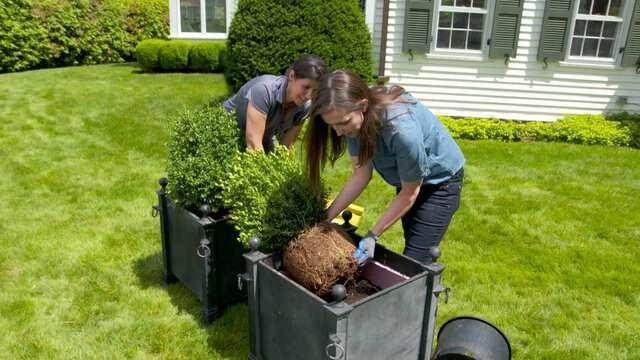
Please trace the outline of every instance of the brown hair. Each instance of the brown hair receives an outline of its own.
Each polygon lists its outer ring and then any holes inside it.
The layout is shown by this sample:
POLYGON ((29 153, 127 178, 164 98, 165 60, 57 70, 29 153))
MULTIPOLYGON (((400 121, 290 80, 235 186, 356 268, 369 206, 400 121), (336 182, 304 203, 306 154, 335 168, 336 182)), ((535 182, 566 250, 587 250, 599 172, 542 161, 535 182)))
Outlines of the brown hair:
POLYGON ((350 112, 359 110, 363 111, 364 119, 358 135, 360 146, 358 153, 358 164, 365 164, 373 158, 376 146, 376 139, 382 124, 381 116, 386 106, 396 101, 404 91, 403 87, 395 86, 388 88, 380 86, 369 88, 365 82, 355 74, 348 70, 337 70, 322 77, 319 83, 312 102, 309 127, 306 134, 306 148, 308 176, 310 186, 317 192, 320 188, 320 173, 329 159, 332 165, 345 151, 345 140, 339 136, 330 126, 325 123, 321 115, 335 108, 340 108, 350 112), (367 108, 360 100, 367 99, 367 108))
POLYGON ((288 67, 285 73, 287 75, 293 70, 296 79, 308 79, 312 80, 319 81, 321 77, 325 74, 326 66, 323 60, 319 56, 315 55, 307 54, 302 54, 292 65, 288 67))

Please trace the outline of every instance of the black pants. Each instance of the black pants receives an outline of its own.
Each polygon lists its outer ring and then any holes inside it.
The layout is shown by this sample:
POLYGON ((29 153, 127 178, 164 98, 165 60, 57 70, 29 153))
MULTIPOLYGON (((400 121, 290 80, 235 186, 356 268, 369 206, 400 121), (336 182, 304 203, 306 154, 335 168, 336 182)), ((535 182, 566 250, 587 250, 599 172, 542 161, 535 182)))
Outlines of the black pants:
MULTIPOLYGON (((408 256, 424 264, 428 264, 434 261, 439 255, 439 245, 452 219, 453 215, 459 207, 464 174, 463 168, 444 183, 436 185, 424 184, 421 188, 417 199, 413 206, 402 218, 402 223, 405 241, 404 255, 408 256)), ((398 193, 401 188, 396 188, 398 193)))

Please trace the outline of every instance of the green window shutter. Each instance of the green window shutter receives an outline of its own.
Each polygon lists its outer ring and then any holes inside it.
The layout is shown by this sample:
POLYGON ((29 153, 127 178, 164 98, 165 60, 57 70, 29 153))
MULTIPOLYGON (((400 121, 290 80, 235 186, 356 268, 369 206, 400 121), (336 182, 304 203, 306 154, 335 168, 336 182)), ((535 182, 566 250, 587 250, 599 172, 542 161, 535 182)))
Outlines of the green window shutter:
POLYGON ((517 43, 523 8, 523 0, 496 0, 495 9, 495 16, 491 35, 489 55, 492 58, 501 58, 506 56, 513 57, 516 55, 517 43))
POLYGON ((538 60, 563 60, 565 56, 569 30, 571 26, 572 12, 574 0, 547 0, 544 13, 542 30, 538 52, 538 60))
POLYGON ((431 24, 433 17, 433 0, 406 0, 404 28, 403 51, 407 52, 410 50, 417 53, 425 53, 429 51, 429 46, 431 39, 430 34, 431 24))
POLYGON ((640 64, 640 0, 636 0, 635 8, 632 15, 630 27, 626 43, 624 47, 624 51, 622 61, 622 66, 635 65, 640 64))

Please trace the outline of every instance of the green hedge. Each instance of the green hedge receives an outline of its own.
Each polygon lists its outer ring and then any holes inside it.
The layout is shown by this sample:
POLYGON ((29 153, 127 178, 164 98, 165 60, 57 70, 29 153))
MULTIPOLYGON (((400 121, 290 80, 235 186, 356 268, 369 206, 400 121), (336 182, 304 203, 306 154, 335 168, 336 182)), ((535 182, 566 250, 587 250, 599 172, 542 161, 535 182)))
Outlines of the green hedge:
POLYGON ((279 249, 301 231, 325 217, 326 196, 316 197, 309 189, 299 156, 283 147, 273 153, 253 152, 244 152, 244 143, 234 117, 218 105, 204 107, 197 110, 186 110, 171 122, 168 149, 169 156, 167 170, 169 181, 169 192, 174 201, 187 208, 196 209, 205 202, 216 210, 223 208, 228 209, 242 241, 248 243, 249 238, 256 235, 261 238, 264 249, 273 250, 279 249))
POLYGON ((318 55, 323 59, 329 68, 348 68, 361 75, 368 81, 372 79, 372 48, 370 36, 358 0, 299 0, 293 1, 271 0, 238 0, 237 9, 232 21, 228 38, 228 53, 225 71, 226 78, 233 89, 237 89, 248 80, 260 74, 280 74, 302 54, 307 53, 318 55))
POLYGON ((449 130, 453 137, 457 138, 477 140, 484 139, 491 139, 507 141, 554 141, 584 144, 591 144, 629 146, 638 141, 634 140, 630 128, 621 122, 607 120, 607 115, 571 115, 554 122, 527 122, 491 119, 473 118, 465 118, 459 119, 443 116, 439 117, 449 130))
POLYGON ((204 72, 213 71, 223 71, 220 57, 224 53, 225 45, 224 41, 176 40, 169 41, 156 39, 141 41, 136 48, 136 56, 140 67, 146 70, 181 71, 187 70, 204 72))
POLYGON ((130 61, 133 60, 135 47, 141 40, 151 38, 165 38, 168 34, 168 5, 165 0, 4 0, 0 14, 0 59, 0 72, 18 71, 35 68, 130 61))

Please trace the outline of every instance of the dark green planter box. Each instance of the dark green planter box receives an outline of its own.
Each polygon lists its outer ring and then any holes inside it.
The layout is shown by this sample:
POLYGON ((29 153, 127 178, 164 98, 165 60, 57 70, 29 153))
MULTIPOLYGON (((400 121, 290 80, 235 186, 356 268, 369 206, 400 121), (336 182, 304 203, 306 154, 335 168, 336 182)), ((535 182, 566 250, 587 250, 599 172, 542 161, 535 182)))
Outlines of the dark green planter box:
POLYGON ((329 359, 352 360, 374 359, 419 360, 431 359, 438 294, 444 290, 439 282, 444 266, 437 263, 425 266, 378 245, 375 252, 375 260, 409 278, 349 305, 338 298, 332 302, 325 301, 288 278, 277 270, 281 262, 277 254, 265 254, 257 251, 257 244, 252 242, 252 251, 244 254, 247 270, 243 277, 247 284, 251 335, 249 359, 270 360, 325 360, 329 359))
POLYGON ((160 219, 163 261, 163 279, 165 284, 173 283, 179 280, 195 294, 203 305, 202 320, 204 324, 209 324, 222 313, 225 307, 246 299, 246 290, 238 290, 238 275, 246 270, 242 256, 246 249, 238 240, 238 234, 226 215, 208 214, 206 207, 201 216, 176 205, 166 193, 167 179, 160 179, 161 189, 157 191, 159 204, 154 207, 154 213, 159 214, 160 219))

